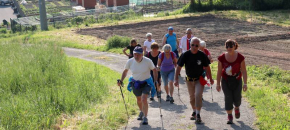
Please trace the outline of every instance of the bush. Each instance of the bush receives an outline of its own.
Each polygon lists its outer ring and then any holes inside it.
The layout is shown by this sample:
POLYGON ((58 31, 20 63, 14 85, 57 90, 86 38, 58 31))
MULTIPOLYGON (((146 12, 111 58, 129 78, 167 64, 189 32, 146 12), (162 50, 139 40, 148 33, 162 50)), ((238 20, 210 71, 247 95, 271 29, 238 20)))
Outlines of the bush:
POLYGON ((187 6, 183 8, 183 12, 205 11, 216 10, 238 10, 236 9, 243 10, 250 10, 248 9, 255 10, 264 10, 283 9, 289 9, 290 5, 290 0, 214 0, 216 1, 210 0, 191 0, 190 6, 187 6))
POLYGON ((109 49, 118 48, 123 48, 129 45, 130 43, 131 38, 127 37, 120 36, 116 35, 113 36, 107 39, 107 44, 106 44, 108 51, 109 49))
POLYGON ((6 28, 2 28, 2 30, 0 27, 0 33, 6 34, 7 33, 7 29, 6 28))

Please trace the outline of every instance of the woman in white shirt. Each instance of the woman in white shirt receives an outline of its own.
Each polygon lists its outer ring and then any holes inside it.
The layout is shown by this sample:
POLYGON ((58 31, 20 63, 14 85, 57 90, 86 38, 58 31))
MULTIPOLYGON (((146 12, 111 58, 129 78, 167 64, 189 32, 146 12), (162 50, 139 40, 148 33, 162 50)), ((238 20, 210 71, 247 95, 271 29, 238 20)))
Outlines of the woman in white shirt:
POLYGON ((153 39, 152 38, 152 33, 147 33, 146 35, 147 39, 144 43, 144 48, 143 46, 144 54, 144 55, 148 55, 146 54, 151 51, 151 44, 156 41, 153 39))

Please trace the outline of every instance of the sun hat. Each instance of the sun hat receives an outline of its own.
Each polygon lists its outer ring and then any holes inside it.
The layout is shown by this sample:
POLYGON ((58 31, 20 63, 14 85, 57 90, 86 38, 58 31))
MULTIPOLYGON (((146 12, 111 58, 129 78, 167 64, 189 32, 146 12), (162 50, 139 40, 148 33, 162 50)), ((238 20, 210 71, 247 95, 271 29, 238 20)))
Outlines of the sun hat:
POLYGON ((169 30, 173 30, 173 27, 170 26, 168 29, 169 30))
POLYGON ((136 53, 142 54, 143 52, 143 48, 138 46, 137 45, 134 49, 133 53, 135 54, 136 53))

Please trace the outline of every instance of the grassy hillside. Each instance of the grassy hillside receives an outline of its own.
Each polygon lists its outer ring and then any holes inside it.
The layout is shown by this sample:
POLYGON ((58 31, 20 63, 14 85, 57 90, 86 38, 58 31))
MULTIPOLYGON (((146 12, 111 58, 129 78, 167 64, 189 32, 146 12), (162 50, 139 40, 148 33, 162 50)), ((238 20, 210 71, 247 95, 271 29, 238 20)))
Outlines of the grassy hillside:
MULTIPOLYGON (((115 129, 127 121, 125 114, 125 110, 119 90, 116 84, 116 79, 121 78, 119 74, 103 66, 94 63, 67 57, 58 45, 45 41, 38 43, 23 44, 22 39, 16 39, 5 40, 0 43, 0 59, 1 63, 0 70, 0 129, 51 129, 65 127, 64 122, 61 122, 63 115, 71 116, 79 112, 87 112, 93 109, 99 124, 94 128, 104 128, 115 129), (106 106, 110 108, 103 108, 106 106)), ((135 108, 130 106, 131 114, 135 114, 135 108)), ((126 92, 126 97, 130 98, 134 97, 126 92)), ((129 104, 135 103, 132 99, 129 104)))

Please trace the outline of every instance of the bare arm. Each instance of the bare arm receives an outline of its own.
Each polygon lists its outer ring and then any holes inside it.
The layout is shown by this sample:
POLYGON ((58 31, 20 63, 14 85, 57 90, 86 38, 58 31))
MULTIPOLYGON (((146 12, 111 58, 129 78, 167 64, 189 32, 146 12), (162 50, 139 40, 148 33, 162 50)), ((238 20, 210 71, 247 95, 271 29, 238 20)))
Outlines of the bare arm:
POLYGON ((157 67, 160 67, 161 65, 161 60, 162 59, 158 58, 157 67))
POLYGON ((155 68, 152 70, 153 72, 154 81, 158 81, 158 72, 156 68, 155 68))
POLYGON ((162 45, 163 47, 166 43, 166 39, 167 41, 166 35, 164 35, 162 43, 162 45))
POLYGON ((126 46, 123 50, 123 52, 125 55, 129 57, 129 56, 126 51, 128 50, 126 46))
POLYGON ((215 83, 214 82, 214 80, 212 78, 211 70, 210 65, 207 67, 205 67, 207 75, 208 74, 209 75, 211 84, 215 83))
POLYGON ((144 57, 146 53, 146 51, 147 45, 146 47, 144 44, 143 51, 144 57))
POLYGON ((211 64, 213 61, 212 57, 211 56, 210 54, 208 57, 210 61, 211 64))
POLYGON ((220 88, 221 90, 220 85, 220 84, 222 72, 222 64, 219 60, 218 62, 218 66, 217 77, 217 83, 216 87, 218 92, 220 92, 220 88))
POLYGON ((174 67, 177 67, 177 58, 174 58, 174 62, 172 63, 174 63, 174 67))
POLYGON ((247 73, 245 61, 242 61, 241 64, 241 70, 243 77, 244 84, 243 89, 245 91, 247 91, 247 73))
POLYGON ((121 82, 118 82, 118 85, 119 87, 127 75, 128 71, 128 69, 125 69, 122 74, 121 78, 121 82))
POLYGON ((178 65, 176 69, 175 76, 175 78, 174 85, 178 87, 179 85, 179 81, 178 76, 179 78, 178 74, 179 75, 182 67, 178 65))

